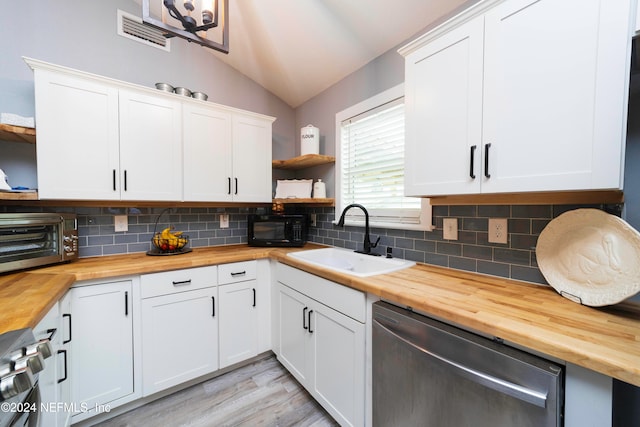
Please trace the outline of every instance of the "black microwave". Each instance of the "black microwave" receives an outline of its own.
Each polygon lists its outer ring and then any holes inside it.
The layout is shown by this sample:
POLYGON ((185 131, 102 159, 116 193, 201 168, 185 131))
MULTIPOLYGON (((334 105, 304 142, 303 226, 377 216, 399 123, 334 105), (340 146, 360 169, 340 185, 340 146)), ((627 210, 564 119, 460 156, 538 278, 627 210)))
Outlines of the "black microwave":
POLYGON ((305 245, 307 238, 307 215, 250 215, 248 218, 248 245, 253 246, 294 247, 299 247, 305 245))

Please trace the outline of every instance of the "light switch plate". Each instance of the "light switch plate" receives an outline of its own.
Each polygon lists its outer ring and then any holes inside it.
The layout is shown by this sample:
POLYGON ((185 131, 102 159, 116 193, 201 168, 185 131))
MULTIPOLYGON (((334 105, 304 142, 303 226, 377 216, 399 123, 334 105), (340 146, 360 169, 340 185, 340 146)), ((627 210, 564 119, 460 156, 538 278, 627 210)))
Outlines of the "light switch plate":
POLYGON ((497 243, 506 244, 508 241, 508 222, 507 218, 489 218, 488 223, 488 241, 492 243, 497 243))
POLYGON ((447 240, 458 240, 458 218, 443 218, 443 238, 447 240))
POLYGON ((128 219, 127 215, 115 215, 114 218, 114 226, 115 232, 127 232, 128 230, 128 219))
POLYGON ((220 214, 220 228, 229 228, 229 215, 227 214, 220 214))

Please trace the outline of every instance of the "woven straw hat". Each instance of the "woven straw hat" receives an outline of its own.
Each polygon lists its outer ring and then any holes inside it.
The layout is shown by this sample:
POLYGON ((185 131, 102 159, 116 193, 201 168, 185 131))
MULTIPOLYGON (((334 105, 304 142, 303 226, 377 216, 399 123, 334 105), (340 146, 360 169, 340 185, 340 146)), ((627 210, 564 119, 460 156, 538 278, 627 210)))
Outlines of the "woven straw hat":
POLYGON ((591 306, 604 306, 618 303, 640 292, 640 233, 619 217, 594 209, 578 209, 564 213, 553 220, 545 227, 538 239, 536 250, 537 262, 542 273, 550 285, 560 294, 576 302, 591 306))

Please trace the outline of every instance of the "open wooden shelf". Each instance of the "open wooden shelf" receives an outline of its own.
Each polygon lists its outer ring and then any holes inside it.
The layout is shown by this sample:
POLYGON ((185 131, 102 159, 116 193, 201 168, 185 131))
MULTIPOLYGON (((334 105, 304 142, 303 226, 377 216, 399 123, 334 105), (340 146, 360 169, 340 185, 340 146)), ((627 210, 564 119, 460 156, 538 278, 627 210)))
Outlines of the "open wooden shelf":
POLYGON ((329 206, 334 206, 334 198, 279 198, 277 199, 273 199, 273 203, 286 204, 295 204, 314 205, 329 206))
POLYGON ((272 167, 278 169, 291 170, 295 170, 326 164, 335 163, 335 158, 336 157, 316 154, 308 154, 285 160, 272 160, 272 167))
POLYGON ((0 191, 0 200, 14 201, 31 201, 38 200, 38 193, 34 191, 35 192, 10 192, 0 191))
POLYGON ((6 124, 0 124, 0 141, 6 141, 21 142, 35 144, 36 140, 36 130, 33 128, 28 128, 19 126, 15 126, 6 124))

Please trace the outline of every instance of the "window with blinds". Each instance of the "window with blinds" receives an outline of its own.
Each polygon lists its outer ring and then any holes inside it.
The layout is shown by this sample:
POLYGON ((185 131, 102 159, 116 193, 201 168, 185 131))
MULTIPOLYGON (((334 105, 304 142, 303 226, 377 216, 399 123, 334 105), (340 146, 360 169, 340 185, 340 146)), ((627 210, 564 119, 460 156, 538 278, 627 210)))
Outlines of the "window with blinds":
MULTIPOLYGON (((337 218, 346 205, 357 203, 365 206, 370 216, 370 221, 373 225, 390 228, 429 229, 425 223, 431 219, 423 216, 423 199, 404 197, 404 98, 399 96, 377 105, 361 105, 365 110, 340 121, 339 150, 339 190, 337 218)), ((350 223, 364 222, 363 212, 358 209, 351 209, 346 216, 350 223)))

